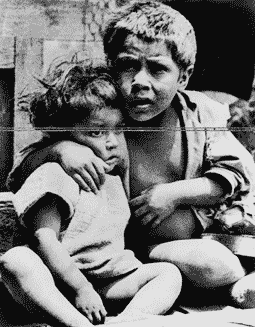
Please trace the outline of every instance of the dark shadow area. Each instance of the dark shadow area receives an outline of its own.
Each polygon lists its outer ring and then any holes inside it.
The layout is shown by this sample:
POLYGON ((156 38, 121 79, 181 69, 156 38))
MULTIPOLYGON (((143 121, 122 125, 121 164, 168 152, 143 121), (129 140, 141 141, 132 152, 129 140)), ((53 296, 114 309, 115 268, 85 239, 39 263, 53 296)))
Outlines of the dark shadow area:
POLYGON ((254 75, 255 53, 254 41, 255 37, 255 9, 251 1, 247 0, 219 1, 195 1, 190 0, 182 1, 178 0, 170 1, 165 0, 164 2, 169 4, 174 8, 180 11, 193 25, 196 33, 198 49, 197 61, 195 67, 195 71, 187 88, 200 91, 205 90, 219 91, 231 94, 243 99, 248 100, 251 94, 254 75))
POLYGON ((0 173, 0 191, 6 191, 5 184, 8 173, 11 169, 13 164, 13 134, 14 134, 12 130, 13 126, 14 106, 14 88, 15 82, 14 69, 0 69, 0 173))

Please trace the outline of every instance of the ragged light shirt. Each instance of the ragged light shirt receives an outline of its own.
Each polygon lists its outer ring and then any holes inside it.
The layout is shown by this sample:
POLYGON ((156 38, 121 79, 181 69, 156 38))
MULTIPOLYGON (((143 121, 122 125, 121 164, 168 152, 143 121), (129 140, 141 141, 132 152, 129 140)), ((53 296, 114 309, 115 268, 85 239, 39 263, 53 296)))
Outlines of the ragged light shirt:
POLYGON ((133 270, 141 265, 140 261, 136 259, 133 252, 124 248, 124 232, 130 216, 130 211, 127 198, 119 176, 106 175, 106 181, 102 187, 98 195, 81 190, 74 180, 64 172, 60 165, 56 163, 46 163, 39 167, 30 175, 14 197, 14 205, 17 211, 21 225, 28 227, 30 217, 25 215, 28 210, 40 199, 47 194, 51 194, 60 197, 67 205, 69 211, 66 216, 69 217, 61 222, 61 231, 59 239, 77 265, 79 269, 87 275, 106 278, 122 275, 133 270))

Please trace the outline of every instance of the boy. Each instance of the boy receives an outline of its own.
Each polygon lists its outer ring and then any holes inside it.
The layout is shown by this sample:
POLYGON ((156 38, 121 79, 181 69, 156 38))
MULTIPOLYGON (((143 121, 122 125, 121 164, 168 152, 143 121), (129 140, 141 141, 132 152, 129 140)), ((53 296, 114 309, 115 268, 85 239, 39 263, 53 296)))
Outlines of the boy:
POLYGON ((32 123, 38 129, 55 127, 62 129, 69 122, 69 131, 49 132, 53 139, 69 139, 92 148, 99 157, 108 164, 108 172, 104 185, 97 195, 83 191, 64 171, 57 163, 47 163, 42 165, 29 176, 15 196, 14 203, 18 213, 21 232, 13 247, 1 257, 0 262, 2 280, 15 300, 32 313, 39 311, 48 323, 71 327, 82 327, 104 322, 106 314, 104 305, 113 304, 112 308, 121 304, 127 304, 126 308, 112 322, 128 321, 151 315, 163 314, 171 307, 180 293, 182 280, 181 275, 177 267, 169 263, 160 263, 142 264, 130 250, 124 249, 124 231, 130 215, 128 201, 119 175, 119 165, 127 156, 121 156, 125 151, 119 149, 119 141, 123 144, 123 134, 120 129, 122 122, 122 115, 117 106, 119 102, 118 90, 108 73, 103 68, 91 69, 70 63, 65 70, 61 71, 60 66, 56 69, 55 80, 50 84, 43 81, 43 85, 47 88, 46 92, 36 93, 29 101, 29 110, 32 123))
MULTIPOLYGON (((104 47, 108 63, 121 89, 128 118, 126 125, 133 129, 125 133, 130 159, 130 185, 132 218, 127 233, 127 241, 136 239, 135 234, 143 234, 143 244, 132 244, 132 248, 145 260, 159 260, 174 262, 191 282, 201 287, 213 287, 231 284, 245 276, 245 271, 237 257, 223 245, 215 241, 197 239, 205 229, 212 225, 218 209, 227 201, 231 203, 236 199, 241 200, 250 194, 254 183, 255 166, 251 156, 225 127, 229 116, 227 106, 221 105, 198 92, 185 90, 194 68, 196 53, 196 41, 193 27, 179 12, 157 1, 136 1, 125 7, 109 22, 104 34, 104 47)), ((70 142, 62 142, 52 147, 33 152, 28 163, 36 166, 45 161, 58 160, 64 168, 82 187, 88 187, 95 192, 104 181, 104 167, 92 152, 70 142), (80 158, 73 159, 78 152, 80 158)), ((26 160, 14 173, 25 172, 26 160)))

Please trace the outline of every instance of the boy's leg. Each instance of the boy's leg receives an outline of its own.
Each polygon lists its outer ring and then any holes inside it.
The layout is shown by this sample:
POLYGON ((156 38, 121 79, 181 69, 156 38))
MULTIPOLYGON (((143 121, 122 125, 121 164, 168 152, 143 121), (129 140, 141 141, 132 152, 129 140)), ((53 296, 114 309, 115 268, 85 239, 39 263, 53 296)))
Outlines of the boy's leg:
POLYGON ((181 273, 177 267, 168 263, 152 263, 150 264, 144 264, 132 273, 109 285, 102 290, 104 297, 108 300, 114 300, 118 301, 126 299, 131 299, 131 300, 124 310, 118 317, 118 321, 127 320, 134 320, 138 318, 141 318, 147 315, 156 315, 163 314, 169 310, 179 295, 181 290, 182 280, 181 273))
POLYGON ((21 247, 15 247, 6 252, 0 259, 0 272, 4 283, 14 299, 17 302, 24 306, 28 312, 35 313, 37 312, 45 317, 48 323, 56 324, 60 326, 76 327, 93 326, 63 295, 56 287, 52 276, 49 270, 37 254, 28 248, 19 246, 21 247))
POLYGON ((200 236, 203 230, 200 222, 191 209, 184 206, 179 206, 169 217, 163 220, 160 224, 155 227, 150 229, 148 235, 148 244, 158 244, 169 241, 194 238, 200 236))
POLYGON ((178 240, 161 244, 151 247, 149 254, 149 258, 154 261, 166 261, 175 264, 187 278, 195 286, 207 288, 213 288, 218 286, 229 285, 235 282, 245 276, 245 271, 237 257, 226 247, 217 241, 204 239, 191 239, 187 240, 178 240))

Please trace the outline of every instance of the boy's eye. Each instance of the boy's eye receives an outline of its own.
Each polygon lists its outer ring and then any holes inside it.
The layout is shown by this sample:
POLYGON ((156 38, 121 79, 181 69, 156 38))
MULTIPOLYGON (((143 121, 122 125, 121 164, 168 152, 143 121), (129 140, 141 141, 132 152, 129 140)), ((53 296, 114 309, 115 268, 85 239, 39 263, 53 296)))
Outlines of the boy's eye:
POLYGON ((140 65, 139 61, 131 58, 120 58, 116 60, 116 66, 115 66, 118 71, 139 70, 140 65))
POLYGON ((150 63, 149 65, 149 69, 152 74, 154 75, 161 74, 165 72, 168 72, 169 70, 170 69, 166 66, 158 63, 150 63))

